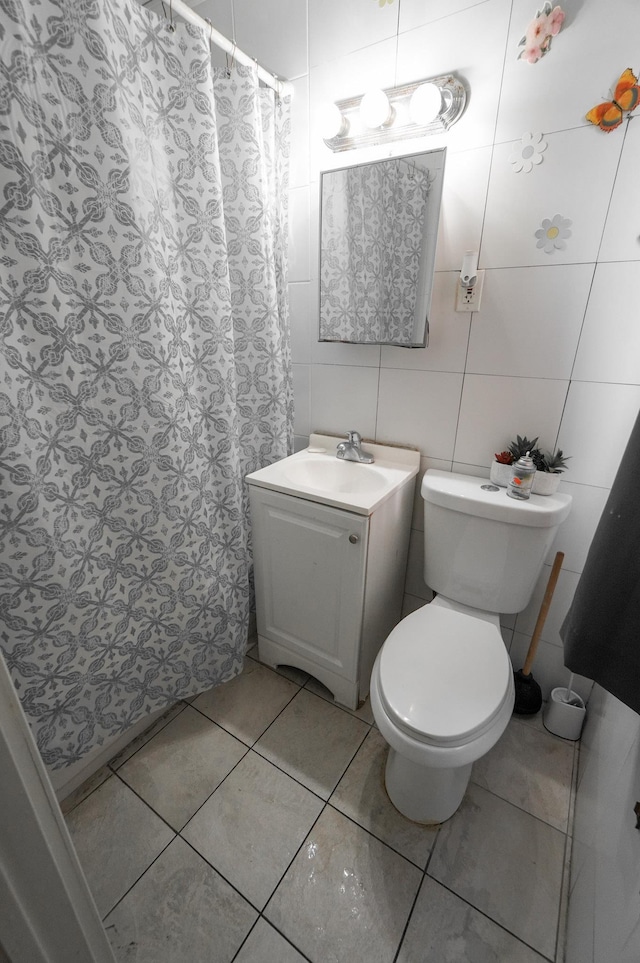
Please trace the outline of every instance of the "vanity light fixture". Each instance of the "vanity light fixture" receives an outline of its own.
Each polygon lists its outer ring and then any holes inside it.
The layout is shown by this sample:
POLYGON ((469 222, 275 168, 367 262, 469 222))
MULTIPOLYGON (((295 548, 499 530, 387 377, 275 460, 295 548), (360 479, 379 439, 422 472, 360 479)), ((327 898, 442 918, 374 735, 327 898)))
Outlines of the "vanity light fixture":
POLYGON ((458 120, 464 111, 467 93, 463 84, 452 75, 443 75, 392 88, 371 91, 359 96, 335 102, 325 108, 321 122, 322 135, 327 146, 334 152, 444 132, 458 120))
POLYGON ((322 105, 320 117, 320 125, 323 138, 328 139, 345 136, 349 129, 349 122, 343 115, 335 103, 322 105))
POLYGON ((418 125, 427 125, 435 120, 438 116, 442 108, 442 95, 440 89, 436 83, 425 83, 418 86, 410 97, 409 104, 409 112, 412 122, 418 125))
POLYGON ((361 101, 359 111, 359 116, 362 124, 368 129, 374 129, 384 127, 393 121, 394 115, 387 95, 382 89, 373 89, 364 94, 361 101))

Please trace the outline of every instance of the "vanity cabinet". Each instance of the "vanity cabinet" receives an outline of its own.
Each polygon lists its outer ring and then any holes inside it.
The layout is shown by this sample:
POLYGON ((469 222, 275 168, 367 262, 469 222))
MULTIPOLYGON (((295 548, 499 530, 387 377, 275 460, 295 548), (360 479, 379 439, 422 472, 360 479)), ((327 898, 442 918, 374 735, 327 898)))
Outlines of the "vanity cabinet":
POLYGON ((259 655, 261 662, 273 666, 290 665, 310 673, 332 692, 336 701, 354 710, 367 695, 373 663, 381 645, 401 617, 402 604, 415 481, 414 473, 369 514, 325 504, 315 498, 278 491, 251 482, 260 472, 248 477, 251 507, 259 655))

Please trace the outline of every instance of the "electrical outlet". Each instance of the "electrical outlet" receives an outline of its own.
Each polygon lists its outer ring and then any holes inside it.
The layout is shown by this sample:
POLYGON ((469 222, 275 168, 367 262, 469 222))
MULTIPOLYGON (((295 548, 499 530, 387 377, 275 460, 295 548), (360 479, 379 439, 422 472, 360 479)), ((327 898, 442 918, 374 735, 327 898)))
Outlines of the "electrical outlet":
POLYGON ((458 281, 456 293, 456 304, 455 308, 456 312, 463 312, 467 313, 480 311, 480 305, 485 271, 478 271, 475 285, 471 288, 465 288, 458 281))

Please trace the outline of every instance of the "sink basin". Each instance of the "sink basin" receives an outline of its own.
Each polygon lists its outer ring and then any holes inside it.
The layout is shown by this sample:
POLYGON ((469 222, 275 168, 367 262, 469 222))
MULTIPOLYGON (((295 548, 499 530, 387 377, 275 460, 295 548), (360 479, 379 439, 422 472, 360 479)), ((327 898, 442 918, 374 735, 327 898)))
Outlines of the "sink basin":
POLYGON ((343 493, 371 493, 386 486, 388 480, 384 473, 376 469, 372 465, 341 461, 334 457, 331 461, 325 457, 311 454, 309 458, 292 461, 283 468, 285 475, 294 483, 306 488, 313 488, 321 491, 343 493))
POLYGON ((420 459, 419 452, 401 448, 365 443, 362 448, 374 456, 374 464, 346 462, 336 458, 336 446, 344 438, 314 434, 310 436, 309 448, 274 463, 247 476, 247 483, 362 514, 369 515, 384 501, 418 473, 420 459))

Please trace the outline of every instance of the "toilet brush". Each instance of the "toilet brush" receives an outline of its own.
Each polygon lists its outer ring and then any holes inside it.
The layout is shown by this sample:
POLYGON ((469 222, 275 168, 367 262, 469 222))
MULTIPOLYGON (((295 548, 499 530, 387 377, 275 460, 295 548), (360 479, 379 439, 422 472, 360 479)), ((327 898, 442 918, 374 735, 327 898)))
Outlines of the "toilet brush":
POLYGON ((557 552, 551 571, 523 668, 514 673, 515 694, 514 713, 525 715, 533 715, 540 710, 542 703, 542 695, 540 687, 531 674, 531 667, 533 663, 546 618, 552 599, 564 557, 564 552, 557 552))

